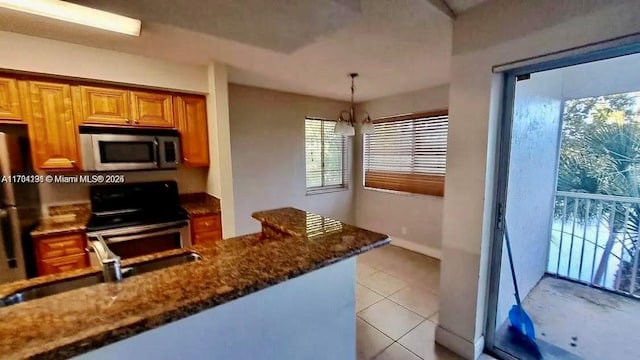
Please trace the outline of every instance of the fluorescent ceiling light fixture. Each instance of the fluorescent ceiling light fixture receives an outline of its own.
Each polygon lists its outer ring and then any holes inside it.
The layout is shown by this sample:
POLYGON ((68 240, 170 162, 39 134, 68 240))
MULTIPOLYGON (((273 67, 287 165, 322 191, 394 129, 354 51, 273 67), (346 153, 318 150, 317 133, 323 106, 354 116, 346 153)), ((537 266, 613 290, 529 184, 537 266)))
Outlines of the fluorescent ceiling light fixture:
POLYGON ((135 36, 140 36, 141 21, 140 20, 127 17, 59 0, 0 0, 0 7, 18 11, 51 18, 119 33, 135 36))

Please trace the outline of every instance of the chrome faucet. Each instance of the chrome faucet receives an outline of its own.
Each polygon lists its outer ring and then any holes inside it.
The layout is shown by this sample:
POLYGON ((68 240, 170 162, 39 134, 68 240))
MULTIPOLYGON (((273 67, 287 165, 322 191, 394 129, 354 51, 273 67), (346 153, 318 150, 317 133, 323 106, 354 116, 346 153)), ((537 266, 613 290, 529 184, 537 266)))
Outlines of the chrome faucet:
POLYGON ((102 266, 104 281, 109 282, 118 282, 122 280, 123 274, 121 267, 121 258, 112 252, 108 247, 101 235, 98 235, 94 238, 90 238, 89 243, 95 252, 102 266))

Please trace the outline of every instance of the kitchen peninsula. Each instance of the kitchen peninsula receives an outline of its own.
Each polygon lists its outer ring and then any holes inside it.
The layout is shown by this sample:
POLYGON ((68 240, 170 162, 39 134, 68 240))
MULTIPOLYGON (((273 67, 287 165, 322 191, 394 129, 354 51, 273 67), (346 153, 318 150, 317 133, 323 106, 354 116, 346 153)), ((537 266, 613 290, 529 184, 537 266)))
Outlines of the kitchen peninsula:
MULTIPOLYGON (((335 220, 292 208, 255 212, 252 216, 262 223, 263 232, 183 249, 174 250, 123 261, 123 266, 189 251, 197 251, 204 259, 131 277, 119 283, 102 283, 6 307, 0 309, 0 357, 9 359, 32 358, 55 359, 73 357, 91 359, 129 358, 144 359, 206 357, 224 359, 245 359, 258 357, 266 359, 355 359, 355 260, 352 256, 390 243, 388 236, 352 226, 335 220)), ((0 286, 0 298, 37 284, 100 271, 95 267, 0 286)))

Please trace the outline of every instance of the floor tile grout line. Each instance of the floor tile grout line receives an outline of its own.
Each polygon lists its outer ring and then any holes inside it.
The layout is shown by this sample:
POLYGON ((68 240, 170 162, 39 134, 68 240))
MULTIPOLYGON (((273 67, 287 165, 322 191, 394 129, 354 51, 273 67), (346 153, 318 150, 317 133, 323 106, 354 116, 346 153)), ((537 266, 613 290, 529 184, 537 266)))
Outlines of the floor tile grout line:
POLYGON ((425 316, 413 310, 402 304, 397 302, 390 298, 386 298, 390 301, 396 304, 413 313, 425 319, 426 320, 430 319, 428 318, 439 312, 439 309, 427 316, 425 316))
POLYGON ((425 359, 423 357, 418 354, 417 354, 408 348, 398 341, 394 342, 396 343, 402 347, 406 350, 415 355, 419 358, 421 359, 425 359))
POLYGON ((361 283, 357 280, 356 279, 356 283, 374 292, 379 295, 383 296, 385 298, 394 294, 398 291, 406 289, 409 286, 406 286, 402 288, 401 289, 396 291, 389 295, 385 295, 375 290, 370 287, 366 286, 366 285, 361 283))
POLYGON ((390 339, 394 342, 396 342, 406 335, 410 332, 412 331, 425 321, 429 321, 429 320, 425 318, 417 324, 407 331, 397 338, 399 339, 397 341, 382 330, 378 328, 374 325, 367 321, 363 318, 357 314, 356 315, 359 319, 363 321, 390 339))
POLYGON ((409 333, 415 329, 421 324, 425 321, 429 321, 426 319, 424 319, 424 320, 420 322, 416 325, 406 332, 395 341, 397 341, 401 339, 409 333))
POLYGON ((370 360, 374 360, 385 351, 396 342, 394 340, 393 342, 381 350, 370 358, 370 360))
POLYGON ((434 315, 435 313, 439 312, 439 309, 433 313, 426 317, 419 313, 394 300, 390 297, 397 293, 409 287, 405 287, 405 288, 399 290, 385 297, 385 298, 394 303, 415 314, 425 319, 426 321, 430 317, 434 315))
POLYGON ((384 297, 384 298, 388 297, 383 294, 363 284, 357 281, 358 284, 374 292, 379 295, 384 297))
POLYGON ((386 298, 382 298, 378 300, 370 305, 369 305, 362 309, 358 311, 356 311, 356 315, 357 315, 363 311, 371 307, 376 304, 385 299, 386 298))
MULTIPOLYGON (((379 272, 385 273, 385 274, 398 279, 408 285, 404 288, 409 287, 419 287, 427 291, 433 295, 438 296, 439 296, 439 293, 436 293, 434 290, 424 286, 409 282, 403 279, 399 276, 393 274, 381 269, 378 269, 378 270, 364 277, 367 278, 379 272)), ((365 285, 361 284, 361 285, 366 287, 365 285)), ((399 291, 404 289, 405 288, 398 290, 399 291)), ((366 265, 370 267, 372 266, 368 265, 366 265)), ((358 278, 356 280, 359 282, 358 278)))
MULTIPOLYGON (((368 308, 376 304, 385 299, 390 301, 408 311, 420 317, 424 320, 429 320, 428 318, 439 312, 439 310, 426 317, 412 310, 388 297, 384 297, 375 302, 375 303, 368 306, 359 311, 356 311, 356 315, 368 308)), ((378 293, 378 294, 383 296, 383 295, 378 293)))
POLYGON ((390 339, 392 342, 392 343, 396 341, 391 337, 385 333, 381 330, 376 327, 372 324, 367 321, 361 317, 359 317, 360 319, 370 326, 374 328, 374 329, 378 331, 386 337, 390 339))

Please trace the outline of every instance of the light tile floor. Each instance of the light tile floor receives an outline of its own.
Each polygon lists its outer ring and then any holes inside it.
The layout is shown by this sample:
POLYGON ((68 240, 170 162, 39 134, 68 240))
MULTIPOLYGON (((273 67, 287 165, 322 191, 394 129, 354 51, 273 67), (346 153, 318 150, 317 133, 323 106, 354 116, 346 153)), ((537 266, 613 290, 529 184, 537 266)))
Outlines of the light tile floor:
POLYGON ((358 360, 416 360, 421 359, 430 360, 461 359, 456 355, 435 342, 435 331, 438 320, 438 294, 440 270, 438 260, 394 246, 386 246, 358 256, 357 261, 356 305, 357 317, 357 352, 358 360))

